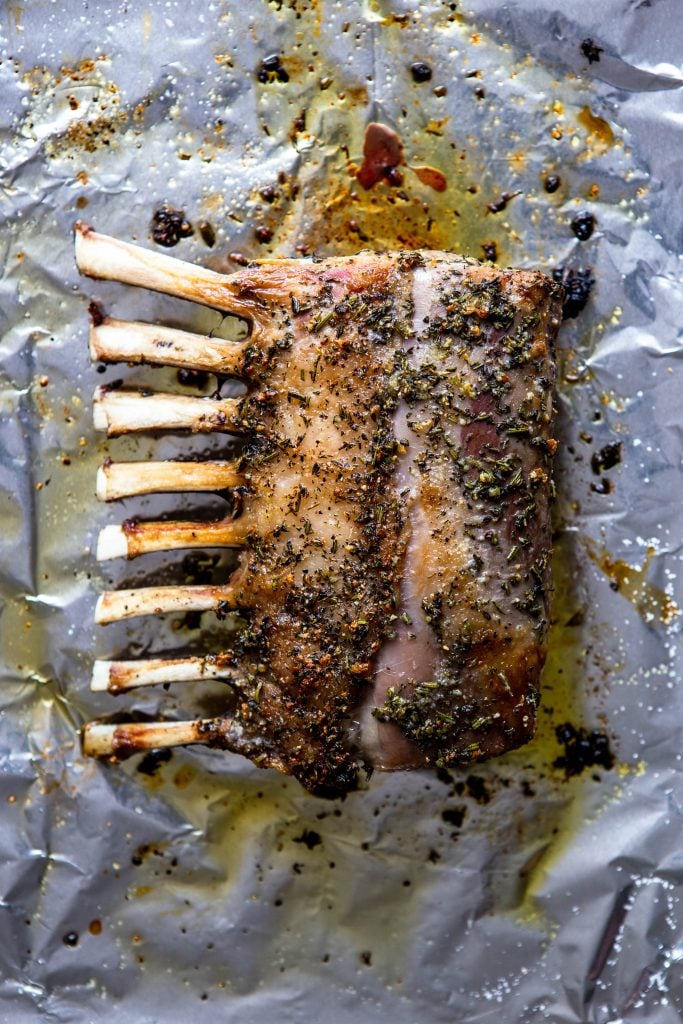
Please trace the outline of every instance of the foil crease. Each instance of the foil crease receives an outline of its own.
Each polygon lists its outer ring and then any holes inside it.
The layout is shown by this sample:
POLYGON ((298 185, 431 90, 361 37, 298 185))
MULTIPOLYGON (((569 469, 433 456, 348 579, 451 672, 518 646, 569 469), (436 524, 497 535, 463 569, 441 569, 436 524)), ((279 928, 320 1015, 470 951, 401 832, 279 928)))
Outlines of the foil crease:
POLYGON ((0 808, 0 1020, 5 1021, 167 1021, 498 1022, 677 1022, 683 1013, 681 879, 681 442, 683 171, 680 143, 683 26, 675 0, 420 2, 393 0, 110 3, 7 2, 0 13, 0 409, 0 808), (88 360, 86 307, 92 299, 125 318, 156 320, 207 332, 235 328, 212 313, 129 288, 78 278, 73 259, 73 224, 80 216, 103 232, 151 246, 149 219, 163 201, 184 211, 197 230, 173 254, 227 271, 241 258, 404 246, 457 248, 479 258, 492 242, 501 265, 592 268, 596 283, 586 309, 561 331, 554 621, 538 739, 527 748, 469 772, 380 775, 342 802, 326 803, 234 756, 199 750, 177 751, 168 762, 104 766, 81 758, 78 734, 83 721, 124 711, 150 715, 217 710, 227 698, 219 685, 110 697, 87 690, 93 657, 175 650, 217 650, 222 627, 205 614, 200 631, 171 621, 93 627, 95 596, 105 586, 228 568, 154 556, 143 564, 97 568, 93 545, 102 524, 203 504, 189 497, 137 499, 104 507, 94 500, 95 470, 105 457, 144 458, 226 450, 226 439, 149 438, 103 441, 91 428, 91 397, 95 384, 120 379, 182 390, 173 372, 115 366, 101 376, 88 360), (375 119, 395 129, 405 145, 404 185, 363 191, 355 179, 366 124, 375 119), (556 728, 564 723, 607 732, 616 762, 565 779, 556 728), (590 457, 621 441, 621 464, 596 476, 590 457), (577 242, 569 222, 581 210, 597 218, 593 237, 577 242), (444 173, 449 187, 437 194, 413 170, 426 164, 444 173), (431 81, 414 82, 410 68, 417 60, 431 67, 431 81), (278 53, 286 82, 261 63, 278 53), (216 247, 204 243, 199 223, 213 225, 216 247), (498 213, 488 209, 504 194, 516 194, 498 213), (562 179, 555 194, 543 186, 549 173, 562 179))

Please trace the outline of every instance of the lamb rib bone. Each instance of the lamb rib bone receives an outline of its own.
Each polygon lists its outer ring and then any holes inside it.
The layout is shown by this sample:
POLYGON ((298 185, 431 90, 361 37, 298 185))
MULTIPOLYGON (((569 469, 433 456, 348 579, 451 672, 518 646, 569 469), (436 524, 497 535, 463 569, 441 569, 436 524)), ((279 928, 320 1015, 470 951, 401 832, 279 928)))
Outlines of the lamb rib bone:
POLYGON ((140 461, 136 462, 107 462, 98 469, 96 491, 99 501, 113 501, 128 497, 152 493, 222 491, 245 484, 245 476, 238 471, 234 463, 222 461, 195 462, 191 461, 140 461))
POLYGON ((215 399, 182 395, 115 390, 99 387, 95 393, 93 403, 93 417, 95 429, 105 431, 110 438, 129 433, 159 429, 178 430, 189 430, 193 432, 209 432, 220 431, 232 433, 241 433, 239 416, 241 403, 240 399, 215 399))
POLYGON ((104 691, 117 694, 139 687, 211 679, 228 681, 235 676, 234 669, 230 667, 230 658, 219 655, 201 657, 157 658, 116 661, 96 660, 93 666, 91 685, 92 691, 104 691))
POLYGON ((210 547, 240 547, 244 544, 245 525, 239 520, 227 519, 219 522, 153 522, 140 522, 128 520, 122 526, 114 525, 105 526, 99 534, 96 558, 101 561, 122 557, 130 559, 146 553, 182 549, 210 547))
POLYGON ((182 367, 228 375, 239 376, 243 368, 245 355, 253 342, 229 342, 172 328, 106 317, 90 326, 90 353, 93 361, 112 362, 147 363, 182 367))
POLYGON ((197 744, 240 753, 248 752, 251 759, 264 766, 286 771, 286 767, 282 760, 265 748, 258 748, 244 740, 241 728, 235 720, 226 715, 217 718, 182 721, 134 722, 115 725, 95 722, 86 724, 83 730, 82 747, 86 756, 118 760, 142 751, 197 744))
POLYGON ((180 585, 176 586, 152 586, 125 590, 105 591, 98 600, 95 613, 95 621, 99 624, 107 624, 134 617, 180 611, 235 610, 238 606, 235 602, 235 589, 230 585, 221 586, 199 585, 180 585))
MULTIPOLYGON (((549 589, 549 515, 553 366, 551 347, 560 319, 561 292, 543 274, 503 270, 445 253, 372 253, 315 261, 266 261, 226 277, 80 229, 76 241, 82 271, 192 299, 245 318, 263 358, 248 368, 252 390, 228 416, 247 433, 247 449, 238 466, 250 480, 242 512, 252 539, 241 555, 241 565, 218 608, 250 608, 250 628, 229 653, 240 674, 239 699, 229 743, 217 734, 210 742, 295 774, 308 789, 328 794, 352 788, 362 762, 385 769, 434 764, 469 764, 527 742, 533 732, 539 675, 545 652, 549 589)), ((102 595, 107 619, 189 606, 211 607, 216 595, 199 597, 197 588, 151 588, 102 595)), ((100 733, 99 752, 119 756, 136 744, 100 733)))

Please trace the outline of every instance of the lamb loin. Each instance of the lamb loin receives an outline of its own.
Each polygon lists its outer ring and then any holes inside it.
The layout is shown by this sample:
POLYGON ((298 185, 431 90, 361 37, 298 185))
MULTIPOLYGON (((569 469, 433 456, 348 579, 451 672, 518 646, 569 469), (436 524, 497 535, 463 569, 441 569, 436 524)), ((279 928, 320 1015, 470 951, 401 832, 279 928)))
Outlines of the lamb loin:
POLYGON ((148 747, 197 742, 232 751, 295 776, 311 792, 332 796, 355 787, 361 770, 467 765, 517 747, 533 736, 548 623, 554 365, 552 347, 561 318, 561 289, 539 271, 505 270, 445 252, 363 252, 344 258, 260 261, 228 277, 107 238, 80 224, 77 228, 77 261, 82 272, 179 295, 246 318, 252 328, 245 343, 228 343, 161 327, 98 318, 90 333, 96 358, 185 365, 235 375, 250 385, 245 397, 225 400, 108 390, 95 396, 95 423, 111 433, 161 428, 227 431, 246 435, 238 463, 153 463, 152 480, 145 482, 146 464, 109 464, 99 474, 102 498, 163 489, 211 489, 213 478, 243 489, 241 517, 213 523, 144 523, 104 528, 100 557, 188 546, 239 546, 240 564, 227 587, 161 587, 105 593, 99 600, 99 621, 186 608, 240 609, 248 625, 216 657, 95 663, 94 686, 118 692, 133 685, 217 676, 228 680, 238 697, 231 713, 209 720, 86 726, 85 752, 115 758, 148 747))

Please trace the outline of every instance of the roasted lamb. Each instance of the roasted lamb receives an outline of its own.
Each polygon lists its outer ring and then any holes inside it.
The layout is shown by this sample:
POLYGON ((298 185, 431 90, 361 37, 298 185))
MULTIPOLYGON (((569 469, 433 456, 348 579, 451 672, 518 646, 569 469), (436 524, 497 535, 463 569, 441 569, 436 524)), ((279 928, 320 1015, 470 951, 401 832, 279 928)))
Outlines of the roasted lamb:
POLYGON ((95 425, 109 434, 166 429, 244 434, 244 446, 237 462, 108 463, 99 471, 98 494, 105 501, 153 491, 241 489, 241 515, 214 522, 136 522, 103 529, 98 547, 102 558, 189 547, 239 547, 240 563, 228 585, 155 587, 105 592, 98 601, 98 622, 180 610, 239 610, 247 625, 213 656, 95 663, 93 686, 118 694, 133 686, 207 678, 224 678, 237 695, 233 711, 215 719, 85 726, 85 753, 114 759, 150 748, 198 742, 245 755, 259 765, 288 772, 314 793, 335 794, 354 788, 362 770, 468 765, 522 745, 533 735, 548 623, 554 365, 552 347, 561 316, 561 288, 537 271, 506 270, 441 251, 365 252, 342 258, 264 260, 227 276, 109 238, 80 223, 76 231, 76 257, 81 272, 182 297, 243 318, 251 327, 246 341, 236 344, 160 326, 94 317, 90 351, 100 361, 146 362, 193 368, 238 377, 249 385, 244 397, 227 399, 99 389, 94 400, 95 425))

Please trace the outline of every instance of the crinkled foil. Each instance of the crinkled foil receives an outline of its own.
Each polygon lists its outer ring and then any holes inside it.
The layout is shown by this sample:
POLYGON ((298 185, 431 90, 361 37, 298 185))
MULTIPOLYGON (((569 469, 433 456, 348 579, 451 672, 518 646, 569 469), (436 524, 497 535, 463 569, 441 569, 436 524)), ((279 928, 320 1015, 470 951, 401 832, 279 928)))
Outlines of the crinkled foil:
POLYGON ((293 1021, 514 1024, 681 1020, 683 1005, 678 887, 683 867, 680 666, 681 438, 683 171, 681 152, 683 20, 677 0, 405 2, 401 0, 270 0, 113 2, 10 0, 1 7, 0 376, 1 719, 0 1016, 7 1022, 293 1021), (217 711, 228 698, 217 683, 113 697, 88 692, 93 657, 220 648, 222 625, 211 616, 93 627, 96 594, 105 586, 226 574, 228 562, 157 556, 98 569, 93 544, 102 525, 218 501, 165 496, 99 506, 93 493, 101 460, 227 451, 225 438, 103 439, 92 430, 93 386, 118 379, 191 393, 172 371, 90 365, 87 347, 89 301, 123 318, 156 320, 202 331, 233 329, 209 311, 124 287, 78 278, 73 259, 73 223, 80 217, 105 232, 152 247, 150 218, 163 201, 184 212, 196 230, 173 254, 225 271, 252 257, 427 246, 494 255, 500 264, 591 270, 596 283, 585 310, 561 331, 554 621, 537 740, 525 749, 467 772, 376 775, 342 803, 311 798, 295 783, 230 755, 198 749, 108 767, 81 758, 78 728, 94 716, 217 711), (370 120, 395 129, 404 145, 403 180, 364 190, 355 177, 370 120), (568 778, 557 727, 606 734, 613 756, 568 778), (592 237, 578 241, 571 221, 586 211, 596 218, 592 237), (605 470, 598 453, 617 442, 622 461, 605 470), (415 62, 428 64, 432 78, 414 81, 415 62))

